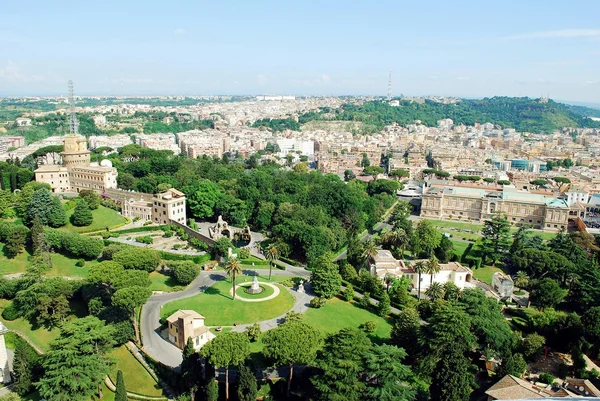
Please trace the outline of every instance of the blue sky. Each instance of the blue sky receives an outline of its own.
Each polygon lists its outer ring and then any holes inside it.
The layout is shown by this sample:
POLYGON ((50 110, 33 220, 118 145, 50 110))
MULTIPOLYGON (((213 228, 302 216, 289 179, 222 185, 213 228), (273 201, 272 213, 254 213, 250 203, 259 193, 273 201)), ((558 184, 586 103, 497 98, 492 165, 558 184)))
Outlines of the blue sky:
POLYGON ((555 99, 600 103, 600 1, 527 0, 504 1, 352 1, 188 1, 25 1, 3 1, 0 31, 0 96, 65 94, 68 79, 74 80, 77 95, 122 95, 165 94, 201 95, 218 94, 353 94, 386 95, 389 69, 393 75, 393 94, 475 97, 499 95, 539 97, 548 93, 555 99))

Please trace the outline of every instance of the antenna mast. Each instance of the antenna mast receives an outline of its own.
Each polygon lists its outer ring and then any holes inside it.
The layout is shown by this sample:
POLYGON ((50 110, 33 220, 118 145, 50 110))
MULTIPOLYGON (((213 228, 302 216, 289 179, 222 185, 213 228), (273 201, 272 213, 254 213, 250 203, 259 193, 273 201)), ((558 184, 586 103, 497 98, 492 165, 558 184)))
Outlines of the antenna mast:
POLYGON ((388 87, 387 97, 388 103, 392 98, 392 71, 390 70, 389 74, 388 87))
POLYGON ((74 96, 73 81, 69 79, 68 83, 69 99, 70 127, 70 134, 77 135, 78 133, 78 129, 79 123, 76 116, 75 111, 75 103, 74 96))

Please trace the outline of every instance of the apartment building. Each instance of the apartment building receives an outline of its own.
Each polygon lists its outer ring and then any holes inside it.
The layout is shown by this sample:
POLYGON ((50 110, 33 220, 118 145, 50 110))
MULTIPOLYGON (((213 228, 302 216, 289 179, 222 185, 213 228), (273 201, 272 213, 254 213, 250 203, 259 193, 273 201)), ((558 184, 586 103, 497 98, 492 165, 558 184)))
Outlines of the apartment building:
POLYGON ((449 219, 468 220, 480 222, 490 219, 498 212, 504 213, 510 222, 516 224, 527 224, 536 228, 554 231, 566 228, 568 223, 569 207, 565 200, 543 195, 534 194, 506 187, 499 191, 488 191, 484 189, 479 189, 459 187, 436 187, 430 189, 422 196, 421 217, 433 219, 449 219))

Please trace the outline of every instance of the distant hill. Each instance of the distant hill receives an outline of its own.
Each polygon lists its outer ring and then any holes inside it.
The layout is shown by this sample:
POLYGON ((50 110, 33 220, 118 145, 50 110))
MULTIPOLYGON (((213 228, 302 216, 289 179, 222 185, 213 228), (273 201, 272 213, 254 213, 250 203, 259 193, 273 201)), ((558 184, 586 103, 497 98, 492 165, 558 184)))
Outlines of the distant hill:
POLYGON ((344 104, 339 109, 331 110, 325 110, 319 113, 308 113, 300 117, 301 124, 314 119, 360 121, 378 128, 395 123, 404 125, 412 123, 416 120, 421 120, 425 125, 435 126, 440 119, 451 118, 455 124, 462 124, 471 125, 490 122, 506 128, 514 128, 519 132, 551 133, 566 127, 585 127, 600 128, 600 123, 587 118, 587 116, 596 117, 588 110, 595 110, 579 106, 572 106, 552 101, 543 101, 539 99, 503 97, 495 97, 480 99, 464 99, 454 104, 445 104, 429 101, 418 103, 404 100, 400 102, 400 107, 392 107, 387 102, 377 101, 366 102, 360 105, 344 104))
POLYGON ((568 108, 572 111, 582 116, 587 117, 595 117, 600 118, 600 109, 577 105, 567 105, 568 108))

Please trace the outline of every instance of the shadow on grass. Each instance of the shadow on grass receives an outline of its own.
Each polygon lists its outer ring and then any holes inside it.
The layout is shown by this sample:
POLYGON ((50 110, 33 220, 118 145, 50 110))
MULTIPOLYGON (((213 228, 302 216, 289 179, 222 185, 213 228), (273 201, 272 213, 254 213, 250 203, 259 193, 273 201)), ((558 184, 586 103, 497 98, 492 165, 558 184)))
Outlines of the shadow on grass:
POLYGON ((210 295, 219 295, 228 299, 232 299, 231 295, 228 293, 225 294, 224 292, 219 289, 212 286, 213 287, 206 288, 206 290, 204 292, 205 294, 210 295))

